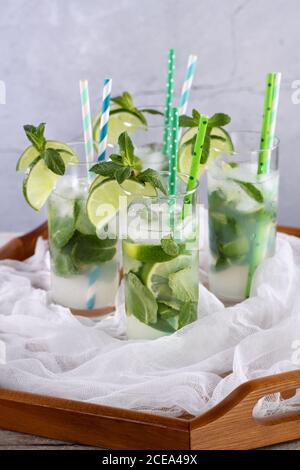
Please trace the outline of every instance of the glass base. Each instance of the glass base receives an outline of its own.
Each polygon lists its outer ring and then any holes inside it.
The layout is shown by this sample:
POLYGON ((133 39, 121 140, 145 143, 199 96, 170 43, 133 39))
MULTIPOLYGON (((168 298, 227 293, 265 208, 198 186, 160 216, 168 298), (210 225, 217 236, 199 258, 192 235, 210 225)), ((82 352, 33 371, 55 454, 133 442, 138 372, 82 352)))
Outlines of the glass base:
POLYGON ((82 316, 90 318, 93 318, 107 315, 112 313, 116 310, 114 306, 108 306, 103 308, 97 309, 88 310, 86 309, 78 309, 70 308, 71 312, 75 315, 82 316))

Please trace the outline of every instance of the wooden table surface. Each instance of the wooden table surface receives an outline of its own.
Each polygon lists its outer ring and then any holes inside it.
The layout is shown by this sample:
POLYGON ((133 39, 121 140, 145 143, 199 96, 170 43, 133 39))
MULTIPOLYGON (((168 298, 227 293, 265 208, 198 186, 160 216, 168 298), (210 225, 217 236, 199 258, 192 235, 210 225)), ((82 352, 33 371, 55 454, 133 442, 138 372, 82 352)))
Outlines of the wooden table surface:
MULTIPOLYGON (((3 430, 0 429, 0 451, 3 450, 85 450, 87 449, 94 450, 99 448, 85 446, 72 443, 48 439, 41 437, 35 436, 3 430)), ((288 443, 272 446, 264 449, 269 450, 300 450, 300 440, 288 443)), ((16 235, 15 233, 0 233, 0 246, 16 235)))

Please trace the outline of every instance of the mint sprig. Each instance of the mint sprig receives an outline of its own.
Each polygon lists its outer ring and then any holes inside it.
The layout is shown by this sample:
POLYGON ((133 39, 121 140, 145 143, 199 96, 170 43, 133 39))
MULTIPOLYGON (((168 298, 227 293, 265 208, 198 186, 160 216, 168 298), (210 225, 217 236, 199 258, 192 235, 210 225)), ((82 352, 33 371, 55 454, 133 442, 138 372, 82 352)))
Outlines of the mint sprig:
POLYGON ((167 195, 167 189, 164 181, 160 174, 156 171, 152 169, 149 168, 138 174, 136 178, 139 182, 151 184, 153 187, 159 189, 163 194, 167 195))
POLYGON ((71 153, 64 149, 55 149, 50 147, 52 146, 47 145, 47 141, 44 135, 46 123, 40 123, 37 127, 32 125, 24 125, 24 130, 28 139, 32 144, 34 148, 38 151, 38 155, 35 160, 43 159, 48 168, 54 173, 58 175, 63 175, 65 172, 65 164, 63 158, 61 157, 61 153, 71 153))
MULTIPOLYGON (((222 137, 216 136, 212 134, 212 130, 217 127, 221 128, 230 123, 231 121, 230 116, 224 113, 217 113, 209 118, 206 135, 203 148, 201 159, 201 164, 205 164, 207 162, 209 155, 211 143, 211 138, 218 138, 219 140, 223 140, 222 137)), ((201 115, 196 109, 192 109, 192 116, 183 115, 179 117, 179 126, 189 128, 198 127, 201 115)), ((184 144, 192 144, 193 149, 196 141, 196 134, 194 137, 184 144)))
POLYGON ((100 162, 92 166, 90 170, 92 172, 106 177, 112 179, 116 179, 119 184, 121 184, 128 179, 133 179, 143 184, 150 183, 155 188, 159 189, 163 194, 167 194, 167 190, 164 181, 158 172, 149 168, 141 172, 141 159, 136 155, 134 146, 127 132, 125 131, 118 137, 119 154, 112 154, 110 157, 111 161, 104 162, 100 162))
MULTIPOLYGON (((163 113, 157 110, 150 108, 137 108, 134 103, 132 97, 126 90, 122 95, 111 98, 111 101, 115 103, 121 108, 137 116, 144 125, 147 126, 147 120, 144 115, 144 113, 147 113, 155 115, 155 114, 159 115, 163 115, 163 113)), ((119 112, 119 109, 115 109, 117 110, 113 110, 109 113, 112 115, 119 112)))

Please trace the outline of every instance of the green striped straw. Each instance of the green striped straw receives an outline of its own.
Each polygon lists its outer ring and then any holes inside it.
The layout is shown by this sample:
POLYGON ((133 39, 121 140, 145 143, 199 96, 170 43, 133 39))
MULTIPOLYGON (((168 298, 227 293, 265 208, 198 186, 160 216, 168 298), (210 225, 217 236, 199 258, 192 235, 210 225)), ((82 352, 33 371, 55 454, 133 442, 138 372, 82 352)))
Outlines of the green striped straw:
POLYGON ((178 147, 179 123, 179 116, 178 107, 173 107, 175 108, 171 108, 171 112, 169 124, 168 141, 169 171, 169 196, 171 196, 169 200, 170 216, 170 225, 174 233, 175 225, 175 208, 176 204, 177 182, 177 169, 178 147))
MULTIPOLYGON (((268 170, 269 162, 269 153, 270 145, 274 138, 275 127, 273 125, 273 136, 271 136, 274 95, 276 79, 277 73, 268 73, 266 77, 266 86, 264 104, 264 108, 262 125, 260 143, 260 148, 258 161, 258 165, 257 174, 266 174, 268 170)), ((276 112, 275 114, 275 120, 276 118, 276 112)), ((278 99, 277 102, 278 105, 278 99)))
POLYGON ((168 157, 169 143, 170 138, 169 134, 169 123, 170 121, 172 104, 174 91, 174 81, 175 59, 175 49, 171 48, 168 54, 168 68, 166 88, 166 99, 165 103, 164 124, 163 149, 163 153, 168 157))
MULTIPOLYGON (((269 171, 271 156, 271 150, 274 144, 276 121, 278 108, 279 96, 281 77, 281 73, 268 73, 266 79, 266 87, 264 103, 264 110, 261 135, 257 174, 260 175, 267 174, 269 171)), ((267 242, 265 231, 265 224, 258 220, 257 223, 255 240, 251 252, 251 256, 245 293, 245 297, 248 298, 250 294, 253 277, 257 268, 264 258, 263 251, 264 241, 267 242)))
POLYGON ((176 195, 177 189, 177 168, 178 146, 179 120, 179 112, 177 107, 173 107, 171 110, 169 129, 170 140, 169 145, 169 195, 173 196, 176 195))
MULTIPOLYGON (((203 148, 206 135, 207 127, 209 118, 205 115, 201 115, 193 153, 189 176, 186 189, 186 193, 192 191, 197 185, 197 184, 202 156, 203 148)), ((187 195, 184 200, 184 204, 191 204, 192 200, 192 195, 187 195)), ((184 218, 186 215, 184 211, 184 218)))

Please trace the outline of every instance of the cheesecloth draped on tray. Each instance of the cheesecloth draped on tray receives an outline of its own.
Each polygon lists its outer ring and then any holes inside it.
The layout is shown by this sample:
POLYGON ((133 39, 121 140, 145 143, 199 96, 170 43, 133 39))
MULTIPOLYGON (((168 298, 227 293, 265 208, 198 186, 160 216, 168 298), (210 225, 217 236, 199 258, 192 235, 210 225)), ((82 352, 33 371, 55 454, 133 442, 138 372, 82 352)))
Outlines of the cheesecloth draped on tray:
MULTIPOLYGON (((220 401, 242 382, 262 376, 300 368, 300 239, 284 235, 278 235, 276 256, 264 262, 255 275, 251 298, 233 307, 227 308, 200 284, 199 320, 171 336, 152 341, 126 341, 125 336, 123 286, 119 289, 116 315, 107 316, 97 323, 86 318, 73 316, 68 309, 52 304, 48 293, 49 279, 47 243, 41 239, 37 243, 35 255, 24 262, 7 260, 0 262, 0 387, 108 405, 177 416, 186 412, 197 416, 220 401)), ((293 397, 283 402, 278 394, 260 401, 256 408, 256 414, 266 414, 300 408, 300 391, 293 397)), ((202 260, 201 281, 206 282, 207 236, 205 232, 201 244, 201 256, 202 260)), ((207 227, 207 212, 201 211, 201 227, 207 227)))

